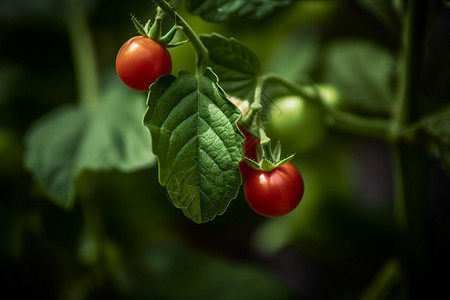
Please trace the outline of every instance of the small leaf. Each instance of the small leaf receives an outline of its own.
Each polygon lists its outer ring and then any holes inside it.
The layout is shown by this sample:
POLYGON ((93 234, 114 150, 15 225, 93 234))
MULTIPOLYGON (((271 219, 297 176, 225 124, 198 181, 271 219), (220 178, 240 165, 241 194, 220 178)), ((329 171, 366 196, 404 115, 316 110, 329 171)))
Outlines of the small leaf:
POLYGON ((419 132, 424 133, 429 138, 431 142, 430 149, 433 155, 440 159, 446 171, 450 174, 450 107, 426 118, 422 121, 420 125, 419 132))
POLYGON ((390 80, 393 70, 394 64, 394 60, 391 54, 383 48, 370 42, 354 40, 343 40, 333 43, 328 50, 327 59, 326 81, 336 85, 342 93, 342 105, 346 108, 357 112, 363 114, 378 116, 391 116, 393 105, 393 94, 390 88, 390 80))
POLYGON ((241 43, 235 39, 231 38, 230 39, 214 33, 215 34, 203 35, 199 37, 209 51, 210 57, 210 66, 220 79, 219 85, 229 94, 244 100, 248 100, 251 96, 256 86, 257 78, 260 73, 260 62, 255 54, 241 43))
POLYGON ((188 9, 190 13, 201 16, 204 20, 215 22, 252 23, 265 17, 271 13, 276 9, 287 5, 293 2, 293 0, 280 0, 276 1, 270 0, 188 0, 186 3, 188 9))
POLYGON ((142 99, 124 89, 110 89, 101 103, 93 111, 88 111, 77 105, 68 105, 56 110, 34 124, 27 133, 25 139, 25 165, 33 174, 50 197, 61 207, 68 208, 72 207, 75 191, 75 182, 79 174, 84 170, 107 170, 116 169, 124 171, 133 171, 150 166, 155 162, 155 158, 151 152, 151 144, 147 131, 140 122, 145 107, 142 99))
POLYGON ((199 77, 193 75, 185 71, 181 71, 178 78, 171 75, 164 76, 157 80, 151 87, 147 103, 148 109, 144 117, 144 125, 148 127, 152 136, 153 146, 153 152, 158 156, 159 172, 159 180, 162 185, 167 187, 169 195, 175 206, 181 209, 187 217, 198 223, 208 222, 225 211, 232 199, 236 197, 241 181, 239 162, 243 160, 244 152, 243 146, 244 138, 236 125, 241 116, 239 109, 227 99, 223 92, 217 85, 217 78, 211 71, 207 70, 207 74, 199 77))

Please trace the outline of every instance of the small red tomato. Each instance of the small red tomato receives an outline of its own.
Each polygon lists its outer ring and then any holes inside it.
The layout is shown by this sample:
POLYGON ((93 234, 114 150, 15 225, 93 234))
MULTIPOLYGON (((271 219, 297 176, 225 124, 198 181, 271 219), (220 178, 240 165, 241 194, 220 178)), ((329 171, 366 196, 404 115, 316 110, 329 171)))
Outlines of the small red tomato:
MULTIPOLYGON (((256 152, 256 148, 259 143, 259 141, 251 135, 251 134, 239 127, 244 135, 246 139, 244 145, 245 153, 245 157, 250 158, 248 159, 256 160, 257 157, 256 152)), ((246 177, 254 169, 250 166, 244 161, 240 162, 239 165, 240 170, 242 177, 246 177)))
POLYGON ((171 73, 172 69, 172 61, 169 53, 167 49, 159 43, 149 38, 142 36, 137 36, 130 39, 121 46, 116 58, 116 70, 119 77, 128 87, 140 91, 148 91, 150 85, 156 81, 159 76, 171 73))
POLYGON ((303 179, 299 171, 291 162, 287 163, 268 172, 255 170, 248 175, 244 184, 244 194, 248 203, 253 210, 262 215, 268 217, 276 217, 284 215, 288 213, 298 206, 301 200, 304 192, 304 184, 303 179))

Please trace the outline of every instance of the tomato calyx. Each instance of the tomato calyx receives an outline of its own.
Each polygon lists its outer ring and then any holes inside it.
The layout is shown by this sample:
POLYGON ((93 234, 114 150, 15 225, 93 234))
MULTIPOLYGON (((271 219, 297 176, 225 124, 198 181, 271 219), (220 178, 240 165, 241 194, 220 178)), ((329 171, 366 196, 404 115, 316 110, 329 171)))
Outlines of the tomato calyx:
POLYGON ((177 47, 189 41, 187 40, 171 44, 170 43, 173 39, 177 30, 181 30, 184 28, 176 24, 176 19, 173 25, 170 30, 165 33, 162 32, 162 23, 163 19, 168 15, 158 7, 158 12, 153 23, 149 19, 144 26, 137 20, 133 14, 131 15, 131 19, 134 25, 140 34, 145 37, 149 38, 159 43, 167 48, 177 47))
POLYGON ((260 141, 260 145, 257 149, 257 161, 254 161, 246 157, 244 159, 253 169, 268 172, 285 164, 292 160, 296 154, 292 154, 284 158, 281 158, 281 145, 279 141, 272 152, 271 141, 267 136, 261 127, 259 131, 260 141))
POLYGON ((272 152, 271 140, 264 131, 260 115, 261 105, 257 103, 248 104, 250 103, 246 100, 242 100, 235 97, 230 97, 230 101, 240 108, 243 116, 239 122, 240 129, 254 136, 259 142, 256 146, 256 151, 257 159, 256 161, 247 157, 244 157, 244 161, 253 169, 268 172, 287 163, 292 160, 295 154, 290 155, 284 158, 281 158, 281 145, 279 141, 272 152))

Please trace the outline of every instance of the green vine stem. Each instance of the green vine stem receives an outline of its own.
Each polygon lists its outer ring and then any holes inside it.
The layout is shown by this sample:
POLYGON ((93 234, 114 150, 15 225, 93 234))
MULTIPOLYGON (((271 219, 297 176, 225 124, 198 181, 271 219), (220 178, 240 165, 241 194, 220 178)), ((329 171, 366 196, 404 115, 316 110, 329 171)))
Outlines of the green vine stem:
POLYGON ((407 9, 403 27, 403 45, 402 68, 396 112, 391 128, 392 146, 394 156, 395 186, 395 195, 394 195, 396 219, 400 241, 400 253, 403 281, 407 294, 412 297, 425 278, 424 271, 425 261, 423 237, 424 231, 424 218, 426 178, 428 167, 428 158, 422 149, 402 138, 409 127, 420 118, 419 100, 420 90, 420 79, 425 38, 427 5, 426 1, 412 0, 407 2, 407 9))
POLYGON ((196 51, 197 55, 197 72, 203 71, 204 67, 204 63, 209 60, 209 52, 208 50, 201 41, 198 36, 189 25, 176 11, 170 4, 163 0, 153 0, 155 4, 156 4, 167 14, 172 17, 179 26, 181 26, 184 33, 190 41, 196 51))
MULTIPOLYGON (((404 24, 403 47, 404 50, 403 57, 402 71, 396 110, 396 117, 392 123, 391 132, 394 141, 393 148, 395 160, 398 164, 402 161, 400 148, 398 141, 402 134, 406 131, 408 126, 419 118, 417 114, 419 89, 421 60, 423 49, 425 18, 419 13, 426 11, 426 7, 418 7, 423 5, 422 1, 416 0, 411 0, 409 4, 404 24)), ((396 170, 396 206, 397 226, 401 232, 406 232, 408 227, 408 217, 406 211, 406 203, 403 180, 404 174, 401 173, 403 168, 401 165, 397 165, 396 170)))
POLYGON ((95 53, 91 33, 89 29, 88 23, 84 7, 78 4, 73 0, 67 0, 66 20, 72 53, 74 64, 76 79, 78 87, 79 99, 83 107, 90 109, 96 106, 99 100, 98 85, 98 75, 96 65, 95 53))
POLYGON ((319 93, 316 88, 316 95, 312 95, 296 83, 284 77, 277 74, 269 74, 264 76, 263 82, 272 82, 277 83, 285 87, 301 97, 306 101, 310 101, 316 105, 320 105, 328 115, 326 121, 333 127, 344 131, 367 136, 367 135, 375 137, 380 139, 387 140, 389 136, 389 121, 382 119, 375 119, 363 117, 347 112, 342 111, 330 105, 321 98, 319 93))

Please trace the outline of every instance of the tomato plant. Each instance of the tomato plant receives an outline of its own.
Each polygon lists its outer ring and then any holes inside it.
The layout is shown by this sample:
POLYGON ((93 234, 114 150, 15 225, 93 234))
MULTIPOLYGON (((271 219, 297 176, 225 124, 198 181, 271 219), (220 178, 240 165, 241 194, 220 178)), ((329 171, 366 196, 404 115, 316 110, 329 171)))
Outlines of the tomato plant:
MULTIPOLYGON (((348 255, 333 255, 344 261, 348 286, 350 297, 363 290, 362 279, 374 275, 376 264, 395 254, 402 263, 401 268, 382 268, 369 292, 383 285, 376 294, 394 297, 410 287, 411 296, 421 277, 433 274, 427 271, 408 274, 408 270, 427 270, 419 263, 430 260, 423 253, 428 213, 424 208, 437 181, 429 176, 435 157, 450 171, 450 117, 448 80, 437 77, 449 71, 444 32, 433 16, 447 17, 446 1, 378 1, 380 5, 361 0, 346 3, 325 1, 156 0, 132 10, 156 12, 143 27, 131 17, 140 36, 116 44, 117 33, 137 36, 128 19, 129 9, 139 1, 122 6, 95 1, 82 9, 84 1, 68 0, 65 13, 51 12, 67 30, 73 57, 62 69, 59 46, 68 44, 60 29, 41 32, 47 21, 28 31, 29 12, 42 6, 33 0, 25 12, 26 23, 2 34, 5 67, 0 69, 0 103, 5 134, 0 133, 0 152, 5 155, 0 164, 0 176, 14 192, 0 204, 1 219, 9 223, 1 228, 0 260, 5 248, 20 261, 27 275, 52 262, 56 267, 66 258, 76 272, 58 279, 59 267, 53 272, 63 288, 58 289, 48 280, 49 291, 72 298, 70 291, 78 289, 89 298, 101 295, 95 290, 97 282, 110 286, 126 298, 179 298, 177 291, 199 290, 197 282, 187 285, 183 275, 178 276, 182 289, 175 288, 173 275, 156 262, 162 261, 182 269, 192 257, 181 250, 179 254, 149 245, 150 255, 134 260, 149 271, 144 277, 171 283, 165 292, 157 280, 152 287, 143 279, 145 296, 125 292, 138 278, 121 270, 138 252, 164 235, 183 244, 190 236, 212 249, 222 248, 224 237, 232 237, 235 244, 250 241, 248 233, 266 225, 274 240, 267 234, 262 234, 265 244, 277 249, 298 241, 308 241, 313 250, 336 243, 340 254, 350 245, 348 255), (48 61, 33 59, 19 41, 25 32, 33 41, 42 40, 49 43, 48 61), (260 220, 234 214, 231 201, 250 206, 258 213, 270 217, 285 215, 303 201, 302 207, 282 219, 260 220), (221 225, 210 230, 221 244, 212 246, 214 238, 175 220, 183 214, 197 224, 209 222, 218 217, 221 225), (25 126, 45 112, 34 108, 51 108, 64 99, 72 103, 35 122, 23 138, 9 138, 22 133, 25 126), (368 250, 369 266, 348 263, 347 258, 356 253, 354 245, 368 250), (41 188, 27 179, 11 186, 10 173, 20 177, 23 166, 35 176, 41 188), (273 151, 271 141, 279 141, 283 148, 300 154, 295 161, 303 167, 297 170, 277 145, 273 151), (44 196, 72 214, 68 225, 60 211, 40 204, 44 196), (190 41, 180 52, 170 51, 172 38, 190 41), (28 249, 63 251, 56 257, 49 251, 48 262, 28 249), (384 145, 383 165, 369 154, 380 151, 371 143, 384 145), (113 72, 115 58, 117 75, 110 84, 105 84, 108 64, 113 72), (399 226, 393 230, 376 225, 387 219, 399 226), (21 117, 30 118, 16 130, 10 130, 8 123, 18 124, 21 117), (94 55, 105 49, 119 49, 118 55, 107 50, 97 62, 94 55), (23 164, 21 152, 15 142, 24 140, 23 164), (232 98, 239 98, 246 106, 232 105, 232 98), (123 228, 123 234, 112 234, 114 228, 123 228), (350 280, 349 274, 359 278, 356 285, 350 280), (297 218, 313 212, 314 218, 297 218), (359 225, 356 230, 346 230, 359 221, 359 225), (304 197, 304 173, 308 192, 304 197), (359 187, 340 184, 352 181, 359 187), (32 85, 22 90, 23 81, 32 85), (40 261, 27 268, 36 257, 40 261), (74 265, 80 259, 82 270, 74 265), (124 282, 109 282, 124 277, 124 282), (22 243, 28 251, 19 251, 22 243), (31 197, 31 206, 24 200, 31 197), (67 71, 76 70, 73 77, 67 71)), ((268 284, 253 284, 255 293, 243 297, 254 278, 240 275, 248 281, 236 283, 244 290, 226 289, 224 298, 292 299, 281 296, 278 288, 271 295, 259 288, 268 284)), ((22 9, 16 7, 1 14, 3 25, 13 25, 22 9)), ((315 295, 306 285, 297 289, 314 298, 349 297, 345 292, 315 295)), ((213 288, 243 272, 238 270, 208 285, 213 288)), ((203 299, 214 294, 208 290, 202 295, 183 294, 183 298, 203 299)), ((224 275, 226 270, 208 270, 202 273, 224 275)), ((40 277, 38 273, 29 280, 41 287, 40 277)), ((22 272, 11 282, 22 282, 22 272)), ((319 251, 322 256, 336 251, 319 251)))
POLYGON ((248 176, 244 184, 244 193, 247 201, 251 208, 261 215, 269 217, 278 217, 287 214, 297 207, 301 200, 304 192, 304 184, 302 176, 296 167, 290 161, 270 171, 254 170, 248 176))
POLYGON ((116 57, 116 71, 121 80, 128 86, 133 89, 140 91, 148 91, 151 84, 155 82, 157 78, 163 75, 171 73, 172 69, 172 62, 171 57, 167 49, 161 44, 147 37, 141 36, 136 36, 131 38, 122 45, 116 57))

